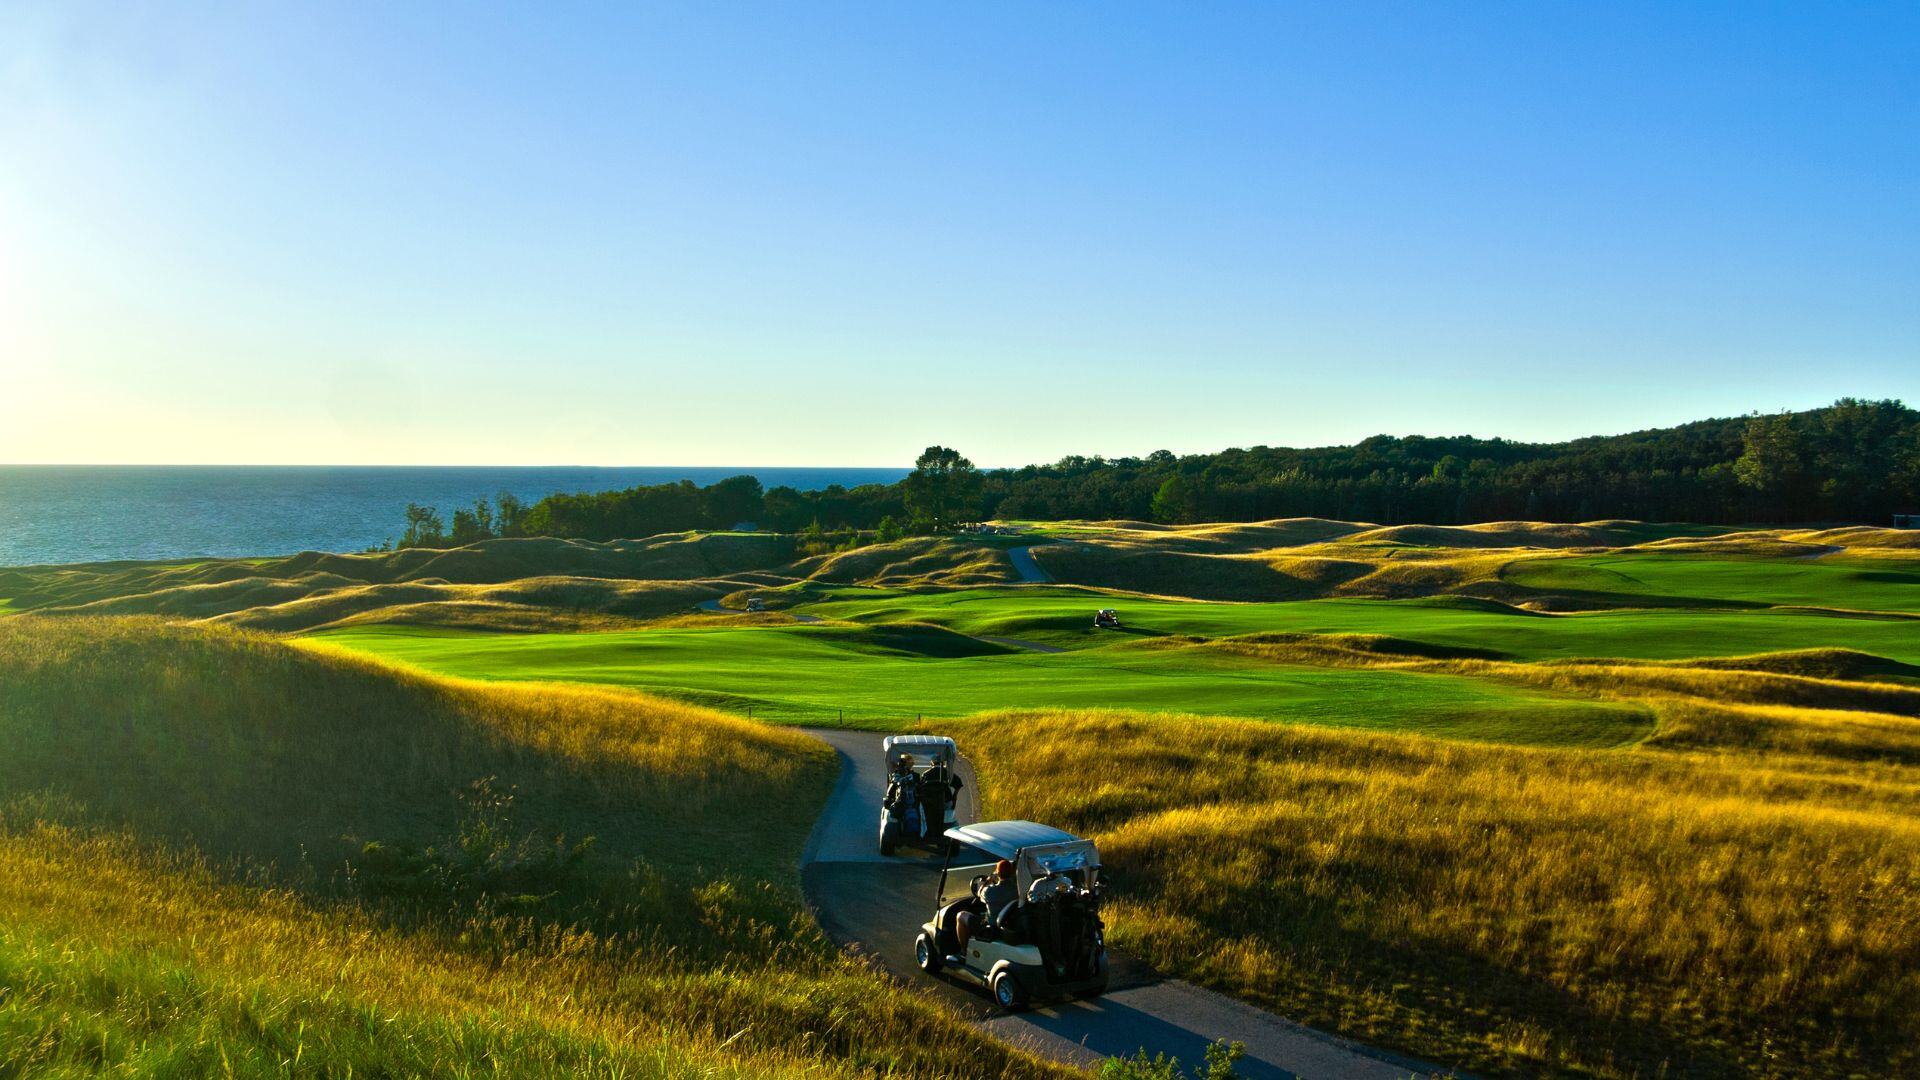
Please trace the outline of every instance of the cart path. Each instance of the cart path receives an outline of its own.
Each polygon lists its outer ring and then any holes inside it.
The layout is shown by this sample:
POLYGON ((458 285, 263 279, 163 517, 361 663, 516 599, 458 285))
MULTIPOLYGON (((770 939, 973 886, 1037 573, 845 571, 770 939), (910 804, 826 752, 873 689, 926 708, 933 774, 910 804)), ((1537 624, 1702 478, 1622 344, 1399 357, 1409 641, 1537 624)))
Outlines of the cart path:
POLYGON ((1012 565, 1023 583, 1053 583, 1053 577, 1042 568, 1033 557, 1031 545, 1008 549, 1007 554, 1012 565))
MULTIPOLYGON (((886 783, 878 733, 825 729, 803 729, 839 750, 842 773, 825 810, 816 822, 802 858, 802 882, 807 901, 827 936, 850 951, 875 959, 894 976, 959 1009, 977 1025, 1009 1043, 1064 1062, 1083 1065, 1144 1049, 1177 1057, 1189 1067, 1203 1062, 1206 1045, 1219 1038, 1244 1042, 1247 1052, 1237 1071, 1250 1080, 1277 1078, 1391 1080, 1445 1072, 1297 1025, 1265 1011, 1181 981, 1160 978, 1124 957, 1113 957, 1111 989, 1102 998, 1051 1005, 1015 1014, 1002 1014, 971 984, 922 974, 913 963, 912 945, 919 926, 931 913, 941 863, 937 855, 915 851, 889 858, 877 854, 878 806, 886 783)), ((977 786, 970 766, 962 758, 958 771, 965 783, 956 812, 962 824, 978 819, 977 786)))
MULTIPOLYGON (((717 598, 698 602, 697 606, 700 610, 714 614, 731 615, 747 614, 743 610, 723 607, 717 598)), ((806 614, 788 613, 795 622, 805 624, 818 623, 823 620, 818 616, 806 614)))

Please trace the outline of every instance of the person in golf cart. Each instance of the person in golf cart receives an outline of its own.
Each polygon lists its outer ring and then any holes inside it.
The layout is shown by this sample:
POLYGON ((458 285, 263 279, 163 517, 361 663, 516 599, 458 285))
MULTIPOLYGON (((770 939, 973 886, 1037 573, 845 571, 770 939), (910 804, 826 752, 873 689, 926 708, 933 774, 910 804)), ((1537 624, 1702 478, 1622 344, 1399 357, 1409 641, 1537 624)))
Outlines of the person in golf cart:
POLYGON ((891 772, 881 811, 879 851, 891 856, 900 843, 944 845, 943 833, 955 822, 955 810, 961 782, 955 771, 958 749, 949 737, 924 735, 903 735, 884 738, 882 750, 891 772))
MULTIPOLYGON (((883 802, 883 814, 891 814, 897 823, 896 834, 918 835, 922 828, 920 817, 921 808, 920 779, 914 768, 914 757, 910 754, 900 754, 894 760, 883 802)), ((883 817, 883 851, 885 846, 885 822, 883 817)))
POLYGON ((1116 610, 1111 608, 1102 608, 1097 611, 1094 620, 1094 627, 1104 629, 1121 629, 1121 624, 1116 610))
POLYGON ((955 823, 955 811, 958 793, 964 784, 956 772, 951 758, 936 756, 929 761, 927 769, 920 777, 919 790, 921 805, 922 839, 931 844, 941 843, 945 830, 955 823))
POLYGON ((916 962, 928 974, 947 971, 985 986, 1001 1009, 1016 1011, 1035 999, 1099 995, 1108 985, 1108 959, 1104 941, 1098 852, 1094 843, 1058 829, 1027 821, 1000 821, 953 828, 945 834, 966 854, 983 853, 997 861, 978 865, 955 865, 951 854, 941 876, 934 917, 923 925, 915 944, 916 962))

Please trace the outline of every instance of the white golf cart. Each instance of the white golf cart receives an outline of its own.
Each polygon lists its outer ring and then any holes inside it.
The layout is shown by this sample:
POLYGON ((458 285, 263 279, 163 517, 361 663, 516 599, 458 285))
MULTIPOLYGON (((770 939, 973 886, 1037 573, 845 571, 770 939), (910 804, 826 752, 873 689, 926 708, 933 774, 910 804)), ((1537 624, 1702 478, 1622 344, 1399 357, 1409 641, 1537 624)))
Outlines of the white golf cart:
POLYGON ((1122 629, 1121 624, 1117 611, 1111 608, 1102 608, 1097 611, 1094 618, 1094 625, 1096 629, 1122 629))
POLYGON ((750 597, 745 604, 745 610, 749 613, 763 612, 767 610, 765 600, 760 597, 750 597))
POLYGON ((951 857, 943 868, 934 919, 924 924, 915 946, 917 965, 930 974, 948 970, 984 985, 1001 1008, 1013 1012, 1038 999, 1097 996, 1107 989, 1109 972, 1100 908, 1099 854, 1093 842, 1052 827, 1028 821, 1000 821, 953 828, 946 833, 965 853, 979 852, 1015 864, 1012 898, 996 911, 987 911, 988 879, 996 864, 953 866, 951 857))
POLYGON ((881 855, 892 855, 900 844, 913 844, 934 848, 948 846, 943 836, 956 823, 955 808, 962 783, 956 772, 957 748, 952 738, 929 735, 895 735, 882 739, 883 757, 888 767, 888 783, 881 809, 878 847, 881 855))

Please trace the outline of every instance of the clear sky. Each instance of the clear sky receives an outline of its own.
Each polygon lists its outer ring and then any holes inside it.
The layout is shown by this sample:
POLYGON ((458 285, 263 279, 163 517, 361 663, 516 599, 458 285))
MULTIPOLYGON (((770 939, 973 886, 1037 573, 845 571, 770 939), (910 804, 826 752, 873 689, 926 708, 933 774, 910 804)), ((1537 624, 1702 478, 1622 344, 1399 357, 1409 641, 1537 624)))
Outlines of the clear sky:
POLYGON ((1874 395, 1920 401, 1920 4, 771 4, 603 5, 5 3, 0 1, 0 461, 895 465, 936 441, 998 466, 1083 454, 1341 443, 1378 432, 1558 438, 1874 395))

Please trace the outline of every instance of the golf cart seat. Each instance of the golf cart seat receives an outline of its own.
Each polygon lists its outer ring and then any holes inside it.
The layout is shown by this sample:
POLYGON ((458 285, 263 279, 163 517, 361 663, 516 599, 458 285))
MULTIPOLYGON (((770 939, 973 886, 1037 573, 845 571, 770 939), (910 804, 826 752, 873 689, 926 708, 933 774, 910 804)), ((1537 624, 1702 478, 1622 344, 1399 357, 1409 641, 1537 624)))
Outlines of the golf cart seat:
POLYGON ((878 850, 883 855, 892 855, 901 843, 938 849, 947 846, 943 833, 956 822, 957 796, 962 783, 957 774, 958 752, 954 740, 945 736, 913 734, 888 736, 882 740, 882 753, 889 775, 888 795, 881 808, 878 850))

